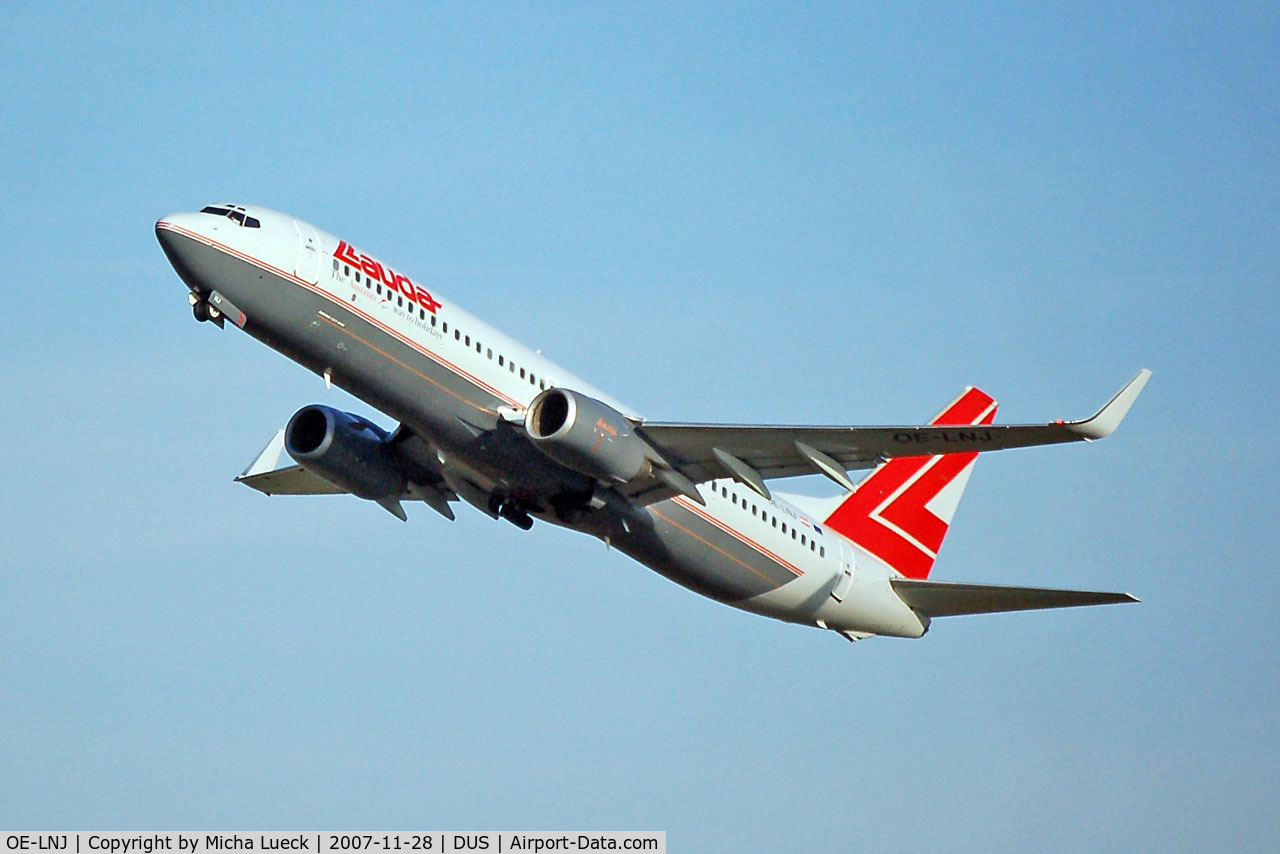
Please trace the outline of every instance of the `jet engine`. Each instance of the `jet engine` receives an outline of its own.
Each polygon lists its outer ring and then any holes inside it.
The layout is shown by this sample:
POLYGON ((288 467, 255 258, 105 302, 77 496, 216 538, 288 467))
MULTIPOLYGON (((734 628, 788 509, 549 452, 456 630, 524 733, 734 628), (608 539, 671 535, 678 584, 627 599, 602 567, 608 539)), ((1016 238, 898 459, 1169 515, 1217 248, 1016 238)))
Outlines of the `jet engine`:
POLYGON ((644 439, 634 433, 632 425, 623 415, 599 400, 563 388, 550 388, 540 393, 529 406, 525 421, 526 431, 536 447, 549 457, 577 472, 605 481, 625 483, 650 470, 652 451, 644 439))
POLYGON ((285 449, 295 461, 339 487, 361 498, 377 501, 397 501, 404 492, 407 478, 389 445, 387 433, 363 418, 325 406, 312 404, 303 408, 293 415, 285 429, 285 449))

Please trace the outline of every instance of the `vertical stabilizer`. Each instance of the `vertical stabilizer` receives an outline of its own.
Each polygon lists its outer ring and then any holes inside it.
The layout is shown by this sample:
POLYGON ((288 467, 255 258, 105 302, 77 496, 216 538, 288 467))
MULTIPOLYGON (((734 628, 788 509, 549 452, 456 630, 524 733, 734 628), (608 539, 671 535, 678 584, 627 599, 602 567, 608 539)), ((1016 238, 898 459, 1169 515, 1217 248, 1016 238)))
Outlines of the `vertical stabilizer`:
MULTIPOLYGON (((899 457, 883 463, 870 474, 826 520, 827 525, 908 578, 924 579, 928 577, 976 460, 977 452, 929 456, 899 457)), ((941 426, 989 425, 994 421, 997 405, 995 400, 981 390, 970 388, 928 423, 941 426)))

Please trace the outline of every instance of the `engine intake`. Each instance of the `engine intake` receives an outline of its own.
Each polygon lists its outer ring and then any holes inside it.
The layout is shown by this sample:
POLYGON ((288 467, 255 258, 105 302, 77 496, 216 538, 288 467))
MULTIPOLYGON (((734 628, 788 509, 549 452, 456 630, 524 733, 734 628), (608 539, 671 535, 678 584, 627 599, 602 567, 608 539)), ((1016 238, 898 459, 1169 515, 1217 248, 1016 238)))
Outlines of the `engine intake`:
POLYGON ((398 499, 405 491, 407 477, 389 445, 387 433, 363 418, 322 405, 309 405, 296 412, 288 423, 285 433, 285 449, 295 461, 339 487, 361 498, 377 501, 398 499))
POLYGON ((575 471, 600 480, 626 483, 650 470, 652 452, 645 440, 635 434, 630 421, 616 410, 600 401, 567 389, 551 388, 540 393, 529 406, 525 423, 527 432, 536 447, 551 458, 575 471))

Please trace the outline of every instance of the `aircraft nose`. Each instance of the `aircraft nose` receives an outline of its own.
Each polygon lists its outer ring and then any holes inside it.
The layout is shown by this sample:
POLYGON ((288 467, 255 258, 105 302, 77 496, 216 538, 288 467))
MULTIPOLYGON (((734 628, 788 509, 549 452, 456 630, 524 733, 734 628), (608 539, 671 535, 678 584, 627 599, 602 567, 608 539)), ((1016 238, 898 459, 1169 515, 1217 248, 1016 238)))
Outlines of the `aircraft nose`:
POLYGON ((175 212, 159 218, 155 224, 158 237, 162 231, 195 232, 197 215, 189 212, 175 212))
POLYGON ((189 262, 192 251, 200 239, 199 233, 192 227, 195 214, 185 213, 175 213, 160 218, 155 225, 156 237, 170 263, 185 283, 192 288, 199 288, 189 262))

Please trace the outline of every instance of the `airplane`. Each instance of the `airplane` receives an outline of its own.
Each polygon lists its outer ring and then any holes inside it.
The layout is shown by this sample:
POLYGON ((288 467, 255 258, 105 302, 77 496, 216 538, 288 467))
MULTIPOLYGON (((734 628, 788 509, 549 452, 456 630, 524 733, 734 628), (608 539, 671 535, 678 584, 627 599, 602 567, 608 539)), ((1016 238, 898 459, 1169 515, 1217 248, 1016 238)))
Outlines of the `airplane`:
POLYGON ((707 424, 654 421, 472 315, 435 289, 355 246, 298 219, 266 208, 228 203, 165 216, 155 224, 156 239, 185 286, 195 319, 240 329, 397 421, 389 431, 359 415, 312 403, 299 409, 236 480, 268 495, 350 494, 376 503, 403 521, 405 502, 420 502, 451 521, 458 500, 528 531, 536 519, 592 535, 680 585, 735 608, 860 640, 875 635, 919 639, 937 617, 1138 601, 1129 594, 950 582, 930 579, 931 571, 979 452, 1100 439, 1114 432, 1151 376, 1145 368, 1089 419, 1025 425, 995 425, 996 401, 980 389, 968 388, 927 424, 877 427, 707 424), (817 473, 841 487, 830 499, 774 493, 769 481, 817 473), (868 472, 855 484, 849 472, 868 472))

